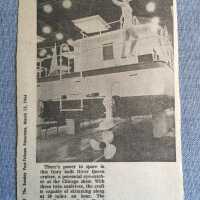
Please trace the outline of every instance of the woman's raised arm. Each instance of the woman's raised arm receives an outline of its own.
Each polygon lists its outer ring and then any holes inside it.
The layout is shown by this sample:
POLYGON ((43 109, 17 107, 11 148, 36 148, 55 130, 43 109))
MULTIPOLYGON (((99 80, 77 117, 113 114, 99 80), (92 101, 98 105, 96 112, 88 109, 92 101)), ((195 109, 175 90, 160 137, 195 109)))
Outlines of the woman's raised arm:
POLYGON ((118 6, 123 6, 123 2, 122 2, 118 0, 112 0, 113 3, 118 6))

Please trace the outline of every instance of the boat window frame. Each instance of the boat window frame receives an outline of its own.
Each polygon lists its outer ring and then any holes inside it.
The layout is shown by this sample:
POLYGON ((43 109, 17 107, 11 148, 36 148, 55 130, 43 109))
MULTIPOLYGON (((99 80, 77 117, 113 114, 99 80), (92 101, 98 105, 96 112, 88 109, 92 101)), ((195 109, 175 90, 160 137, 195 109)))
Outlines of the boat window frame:
POLYGON ((102 57, 103 61, 107 61, 114 60, 114 42, 112 41, 113 42, 104 43, 102 46, 102 57), (109 48, 111 47, 112 49, 112 54, 111 52, 112 57, 106 58, 105 57, 105 53, 104 55, 105 52, 104 51, 106 47, 109 48))

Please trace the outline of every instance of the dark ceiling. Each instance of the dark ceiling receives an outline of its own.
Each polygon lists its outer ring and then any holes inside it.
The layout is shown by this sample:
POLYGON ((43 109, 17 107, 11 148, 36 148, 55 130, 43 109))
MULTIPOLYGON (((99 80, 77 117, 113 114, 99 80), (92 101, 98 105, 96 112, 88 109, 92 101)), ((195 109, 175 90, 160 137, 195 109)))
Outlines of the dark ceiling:
MULTIPOLYGON (((62 33, 64 36, 63 40, 59 41, 60 42, 66 41, 69 38, 76 38, 80 37, 79 33, 73 25, 71 21, 73 19, 89 16, 97 14, 104 18, 105 21, 108 22, 119 20, 121 13, 120 8, 112 4, 112 0, 71 0, 73 6, 69 9, 64 8, 62 5, 63 0, 38 0, 38 11, 37 15, 38 25, 37 34, 45 38, 46 40, 38 45, 39 48, 53 45, 56 40, 55 33, 62 33), (53 8, 52 12, 48 14, 43 11, 43 5, 50 4, 53 8), (42 28, 47 25, 52 28, 52 32, 49 34, 45 34, 42 32, 42 28)), ((157 16, 161 18, 161 21, 165 21, 166 24, 168 24, 168 27, 172 27, 172 20, 170 7, 173 3, 173 0, 133 0, 131 3, 133 10, 134 15, 144 17, 150 17, 157 16), (156 5, 156 9, 154 13, 148 13, 145 8, 146 4, 150 1, 155 2, 156 5)))

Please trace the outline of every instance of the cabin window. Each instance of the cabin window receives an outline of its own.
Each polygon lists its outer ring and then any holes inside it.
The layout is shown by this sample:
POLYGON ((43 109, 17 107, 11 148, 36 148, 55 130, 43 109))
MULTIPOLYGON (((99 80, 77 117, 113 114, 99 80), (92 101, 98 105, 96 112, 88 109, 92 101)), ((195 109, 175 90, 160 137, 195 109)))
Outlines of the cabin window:
POLYGON ((151 54, 144 54, 146 55, 142 55, 138 56, 138 61, 143 63, 146 62, 152 62, 153 60, 153 55, 151 54))
POLYGON ((110 44, 104 44, 103 47, 103 60, 110 60, 114 58, 113 49, 113 43, 108 43, 110 44))
POLYGON ((58 59, 58 65, 62 65, 70 67, 69 73, 70 72, 74 72, 74 59, 62 56, 62 60, 60 56, 60 59, 58 59))

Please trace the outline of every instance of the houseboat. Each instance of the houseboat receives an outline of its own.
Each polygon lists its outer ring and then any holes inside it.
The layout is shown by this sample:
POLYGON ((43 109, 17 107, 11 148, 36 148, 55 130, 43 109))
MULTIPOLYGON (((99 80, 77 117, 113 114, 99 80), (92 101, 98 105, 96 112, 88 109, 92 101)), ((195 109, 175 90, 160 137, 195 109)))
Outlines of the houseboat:
MULTIPOLYGON (((74 25, 80 33, 81 37, 75 40, 70 39, 65 43, 61 44, 57 44, 52 48, 53 54, 51 57, 38 58, 37 71, 37 75, 38 81, 37 85, 38 91, 38 99, 42 104, 41 108, 46 115, 47 121, 52 119, 61 114, 66 119, 78 121, 96 120, 104 117, 108 122, 116 117, 123 118, 148 115, 157 116, 169 109, 173 110, 174 104, 174 84, 173 61, 173 46, 166 25, 159 25, 159 20, 154 18, 134 17, 134 22, 131 28, 136 36, 127 41, 124 38, 124 29, 122 23, 119 21, 108 23, 99 15, 72 20, 74 25), (51 66, 47 68, 43 66, 44 59, 51 59, 51 66), (123 51, 125 51, 125 56, 121 56, 123 51), (134 48, 130 48, 134 42, 134 48)), ((39 116, 45 119, 45 114, 39 116)))

